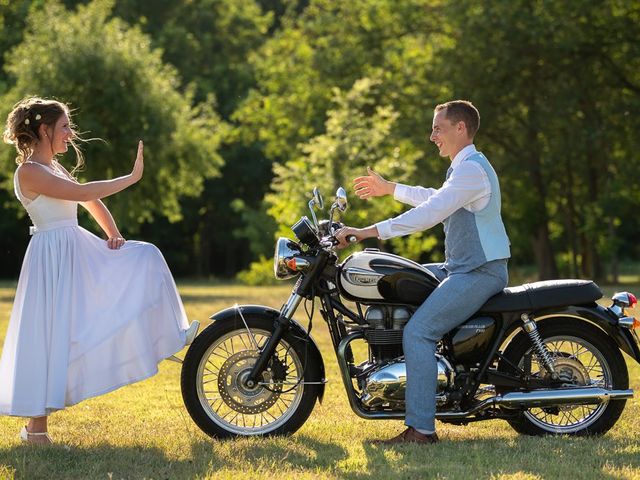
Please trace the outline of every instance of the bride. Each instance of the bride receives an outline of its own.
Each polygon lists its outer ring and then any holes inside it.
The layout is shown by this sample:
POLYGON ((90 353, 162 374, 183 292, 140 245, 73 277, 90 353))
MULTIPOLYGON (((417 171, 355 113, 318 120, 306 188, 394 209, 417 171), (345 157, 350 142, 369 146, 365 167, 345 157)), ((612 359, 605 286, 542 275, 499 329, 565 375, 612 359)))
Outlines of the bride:
POLYGON ((56 156, 67 151, 70 144, 77 154, 77 168, 83 164, 83 158, 75 142, 78 138, 70 119, 69 107, 57 101, 31 97, 17 103, 7 119, 4 141, 14 145, 18 153, 14 178, 15 193, 33 222, 31 239, 24 258, 0 363, 0 415, 29 417, 29 423, 19 432, 23 442, 52 443, 46 429, 49 414, 81 401, 147 378, 157 373, 159 362, 175 353, 191 342, 197 333, 198 321, 189 327, 185 311, 169 269, 160 251, 149 243, 124 240, 110 212, 100 199, 116 193, 139 181, 144 173, 143 144, 141 140, 131 174, 109 180, 80 183, 56 160, 56 156), (77 225, 77 204, 87 209, 107 235, 106 242, 77 225))

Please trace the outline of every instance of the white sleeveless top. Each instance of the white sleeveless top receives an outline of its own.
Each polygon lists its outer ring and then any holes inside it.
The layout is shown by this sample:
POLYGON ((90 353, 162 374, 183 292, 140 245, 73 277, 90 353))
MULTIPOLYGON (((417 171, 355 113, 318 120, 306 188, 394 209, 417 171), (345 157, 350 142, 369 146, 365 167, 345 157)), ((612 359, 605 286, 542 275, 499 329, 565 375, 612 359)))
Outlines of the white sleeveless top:
MULTIPOLYGON (((53 198, 41 194, 32 200, 25 198, 20 189, 18 174, 20 167, 18 167, 14 174, 14 189, 16 196, 26 210, 35 228, 32 227, 31 233, 35 233, 62 227, 73 226, 78 226, 77 215, 77 208, 78 202, 53 198)), ((48 170, 52 173, 62 178, 67 178, 64 173, 54 168, 50 168, 40 163, 28 161, 27 163, 35 163, 48 170)))

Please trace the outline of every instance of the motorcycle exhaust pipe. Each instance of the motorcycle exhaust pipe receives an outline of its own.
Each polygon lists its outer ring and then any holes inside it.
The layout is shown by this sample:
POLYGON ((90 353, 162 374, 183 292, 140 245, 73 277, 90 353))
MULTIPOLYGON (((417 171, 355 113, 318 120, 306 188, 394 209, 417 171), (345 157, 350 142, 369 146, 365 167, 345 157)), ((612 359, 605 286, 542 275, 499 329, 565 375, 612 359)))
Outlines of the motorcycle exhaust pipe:
POLYGON ((589 387, 591 388, 583 388, 560 390, 541 390, 529 392, 513 392, 500 396, 496 396, 494 400, 494 405, 509 408, 528 408, 553 406, 571 404, 581 405, 602 403, 612 400, 628 399, 633 397, 633 390, 608 390, 601 388, 589 387))
POLYGON ((580 388, 558 390, 539 390, 528 392, 512 392, 486 399, 469 411, 461 412, 437 412, 436 419, 462 419, 496 406, 515 409, 522 409, 563 405, 576 405, 597 404, 615 400, 629 399, 633 397, 633 390, 610 390, 594 387, 580 388))

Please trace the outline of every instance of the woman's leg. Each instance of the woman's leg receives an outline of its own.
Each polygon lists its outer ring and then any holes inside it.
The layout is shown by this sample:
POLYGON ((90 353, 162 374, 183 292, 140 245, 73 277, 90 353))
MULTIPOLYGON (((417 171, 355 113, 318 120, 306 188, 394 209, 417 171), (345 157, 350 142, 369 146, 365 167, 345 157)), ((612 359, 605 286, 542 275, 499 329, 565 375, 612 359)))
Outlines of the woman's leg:
POLYGON ((26 427, 28 436, 28 441, 31 443, 44 444, 48 444, 52 443, 49 437, 45 435, 32 435, 39 433, 46 433, 48 430, 48 416, 41 417, 36 417, 30 418, 28 423, 26 427))

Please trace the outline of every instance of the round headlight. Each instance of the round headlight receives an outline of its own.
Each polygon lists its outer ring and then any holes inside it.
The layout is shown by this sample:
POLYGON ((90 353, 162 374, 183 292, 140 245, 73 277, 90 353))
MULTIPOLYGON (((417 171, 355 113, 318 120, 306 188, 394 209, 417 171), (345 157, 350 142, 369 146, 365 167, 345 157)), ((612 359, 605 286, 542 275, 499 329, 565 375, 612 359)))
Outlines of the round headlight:
POLYGON ((274 255, 274 274, 277 279, 288 279, 296 276, 299 272, 292 271, 286 266, 286 261, 292 257, 302 253, 300 246, 295 242, 289 239, 282 237, 280 237, 276 243, 274 255))

